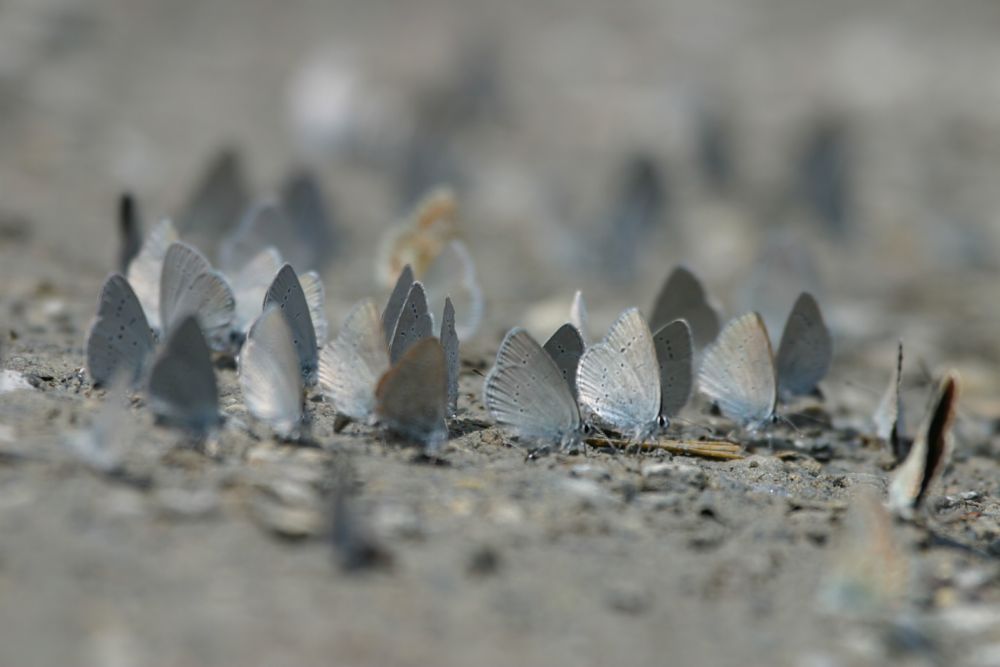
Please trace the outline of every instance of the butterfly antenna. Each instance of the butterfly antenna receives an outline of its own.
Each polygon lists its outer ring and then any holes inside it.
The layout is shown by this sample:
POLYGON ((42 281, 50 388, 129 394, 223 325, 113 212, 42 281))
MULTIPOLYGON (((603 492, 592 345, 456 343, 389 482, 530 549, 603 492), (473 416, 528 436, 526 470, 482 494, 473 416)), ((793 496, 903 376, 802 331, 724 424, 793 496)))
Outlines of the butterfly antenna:
MULTIPOLYGON (((802 437, 802 431, 787 417, 781 414, 775 413, 775 418, 780 421, 789 426, 794 432, 797 437, 802 437)), ((805 418, 809 418, 804 415, 799 415, 805 418)), ((819 423, 817 419, 815 423, 819 423)))

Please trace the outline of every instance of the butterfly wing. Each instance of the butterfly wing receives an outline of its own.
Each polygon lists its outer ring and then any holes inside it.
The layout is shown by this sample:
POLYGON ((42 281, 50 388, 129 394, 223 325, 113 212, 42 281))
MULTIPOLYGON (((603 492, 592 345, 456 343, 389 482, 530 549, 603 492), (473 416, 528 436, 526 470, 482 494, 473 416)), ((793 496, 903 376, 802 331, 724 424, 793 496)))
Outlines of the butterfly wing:
POLYGON ((318 346, 307 300, 295 271, 289 264, 285 264, 275 277, 265 297, 264 307, 273 304, 277 305, 285 317, 291 331, 295 347, 299 356, 301 371, 306 385, 314 385, 318 366, 318 346))
POLYGON ((411 267, 407 264, 400 273, 383 312, 381 319, 385 342, 387 346, 391 343, 392 335, 411 287, 414 282, 414 275, 411 267))
POLYGON ((302 171, 291 175, 282 188, 281 201, 295 232, 297 253, 289 256, 289 260, 293 265, 311 269, 324 270, 336 251, 337 233, 333 225, 328 204, 315 177, 309 172, 302 171))
POLYGON ((142 222, 138 204, 134 196, 129 193, 124 193, 119 201, 119 212, 118 221, 120 245, 119 252, 118 271, 126 272, 129 266, 141 250, 142 242, 142 222))
POLYGON ((138 383, 146 368, 155 346, 155 340, 137 297, 126 279, 121 274, 112 274, 102 286, 97 315, 89 330, 86 343, 86 357, 88 371, 95 385, 106 385, 118 374, 126 376, 130 385, 138 383))
POLYGON ((421 279, 426 291, 432 313, 441 312, 445 298, 450 297, 462 316, 461 320, 456 323, 456 329, 460 338, 467 341, 473 337, 481 324, 484 311, 484 298, 478 279, 474 261, 465 244, 457 240, 451 240, 433 260, 421 279))
POLYGON ((297 352, 289 324, 276 305, 270 305, 254 323, 240 352, 238 373, 244 401, 249 412, 258 418, 270 424, 279 435, 287 438, 298 428, 302 417, 302 401, 304 386, 297 352))
POLYGON ((389 347, 390 363, 395 364, 403 355, 410 346, 422 339, 433 335, 433 319, 429 311, 425 293, 421 282, 414 282, 410 289, 396 324, 389 347))
POLYGON ((364 300, 353 307, 336 338, 325 345, 320 355, 319 384, 324 394, 341 414, 360 421, 368 421, 374 413, 376 384, 389 367, 388 352, 384 342, 378 311, 372 300, 364 300))
POLYGON ((220 423, 218 391, 209 346, 194 315, 189 315, 181 320, 168 336, 164 350, 153 366, 148 388, 151 408, 156 415, 169 423, 203 435, 220 423))
POLYGON ((940 382, 933 396, 924 422, 908 454, 893 476, 889 488, 889 507, 905 518, 910 518, 926 498, 930 490, 938 480, 950 458, 952 449, 951 427, 955 418, 959 389, 958 375, 952 372, 940 382))
POLYGON ((688 323, 695 344, 700 348, 707 346, 716 338, 721 327, 718 314, 708 301, 706 292, 700 280, 687 268, 680 266, 673 270, 664 283, 654 303, 650 323, 651 329, 655 331, 677 319, 683 319, 688 323))
POLYGON ((808 292, 803 292, 796 301, 786 323, 778 349, 776 360, 779 390, 782 395, 802 395, 811 392, 828 372, 832 362, 833 349, 831 335, 825 324, 818 305, 813 297, 808 292))
POLYGON ((230 277, 236 303, 232 331, 243 334, 262 312, 262 305, 269 287, 283 264, 280 253, 272 246, 263 250, 235 274, 230 277))
POLYGON ((219 246, 219 264, 226 271, 234 271, 248 263, 263 250, 269 247, 275 247, 288 262, 290 248, 295 250, 294 235, 291 223, 283 210, 273 201, 263 201, 252 206, 243 216, 237 228, 223 239, 219 246))
POLYGON ((584 341, 578 329, 573 324, 567 323, 559 328, 542 347, 556 364, 575 398, 577 395, 576 374, 579 362, 584 350, 584 341))
POLYGON ((692 362, 693 358, 693 345, 691 333, 685 320, 676 320, 658 330, 653 336, 653 341, 658 363, 661 394, 660 415, 668 418, 676 415, 686 404, 690 396, 693 382, 692 362))
POLYGON ((126 275, 129 282, 133 287, 151 327, 156 331, 161 330, 160 313, 160 284, 164 261, 168 247, 179 239, 176 230, 170 220, 162 220, 151 229, 138 254, 130 264, 126 275))
POLYGON ((770 340, 762 318, 757 313, 749 313, 731 321, 724 327, 715 342, 705 350, 699 372, 699 384, 701 391, 718 405, 724 415, 745 426, 755 427, 773 416, 777 398, 775 368, 770 340))
POLYGON ((222 150, 208 165, 177 219, 177 228, 196 246, 213 255, 219 242, 239 221, 250 199, 240 155, 232 150, 222 150))
POLYGON ((891 450, 897 461, 901 460, 903 456, 901 449, 905 437, 903 431, 903 408, 901 390, 901 384, 903 357, 903 342, 899 341, 897 349, 897 358, 887 387, 873 416, 877 437, 890 445, 891 450))
POLYGON ((229 330, 235 314, 235 298, 225 278, 218 272, 213 270, 207 259, 194 248, 182 242, 173 242, 166 252, 160 284, 160 319, 164 330, 169 332, 183 318, 192 313, 197 316, 207 338, 215 349, 222 349, 228 342, 229 330))
POLYGON ((453 417, 457 411, 458 389, 458 382, 460 367, 459 342, 455 327, 455 312, 450 298, 446 298, 442 319, 440 334, 441 345, 445 354, 447 377, 448 416, 453 417))
POLYGON ((506 335, 499 349, 495 365, 486 378, 484 390, 484 403, 497 423, 510 429, 522 437, 549 442, 561 443, 577 438, 580 428, 580 417, 578 408, 572 394, 559 369, 542 347, 523 329, 515 328, 506 335))
POLYGON ((659 368, 651 335, 644 319, 636 308, 631 308, 622 313, 612 326, 604 340, 588 348, 581 357, 577 371, 577 386, 581 406, 601 422, 621 432, 642 436, 655 426, 660 407, 659 368))
POLYGON ((376 388, 376 413, 380 423, 388 430, 406 439, 415 441, 432 451, 437 450, 448 438, 446 419, 448 396, 446 359, 444 351, 439 341, 432 337, 423 339, 413 344, 393 367, 383 375, 376 388))
POLYGON ((321 277, 316 271, 309 271, 298 278, 307 302, 318 346, 322 346, 327 340, 329 327, 325 305, 326 301, 325 290, 321 277))

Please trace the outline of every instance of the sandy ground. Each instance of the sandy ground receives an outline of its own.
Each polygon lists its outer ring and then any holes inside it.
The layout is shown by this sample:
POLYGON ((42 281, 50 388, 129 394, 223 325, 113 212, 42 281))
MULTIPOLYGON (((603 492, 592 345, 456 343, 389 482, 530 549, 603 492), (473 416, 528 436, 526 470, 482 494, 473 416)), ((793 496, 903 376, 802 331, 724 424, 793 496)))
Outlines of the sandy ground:
MULTIPOLYGON (((524 3, 290 4, 25 1, 0 4, 0 364, 32 385, 0 397, 0 665, 456 665, 483 664, 1000 665, 1000 512, 996 434, 1000 321, 995 301, 1000 240, 995 186, 1000 170, 996 31, 1000 12, 990 4, 727 2, 524 3), (334 328, 355 298, 386 293, 373 279, 376 238, 421 189, 443 178, 457 184, 462 224, 486 288, 489 316, 477 339, 463 342, 462 410, 441 460, 427 461, 357 426, 335 435, 329 406, 312 402, 314 448, 280 444, 245 414, 232 368, 218 369, 228 426, 207 454, 153 423, 140 395, 133 403, 124 474, 111 477, 87 470, 64 445, 70 434, 90 428, 103 402, 84 377, 83 339, 103 277, 115 267, 114 206, 121 187, 137 191, 148 220, 177 212, 208 156, 228 143, 243 150, 256 194, 271 192, 290 165, 308 160, 323 175, 345 248, 324 276, 334 328), (627 305, 648 306, 663 276, 677 260, 694 266, 729 315, 750 307, 781 313, 803 286, 818 292, 836 338, 837 357, 813 416, 746 447, 747 458, 726 463, 655 453, 556 455, 530 461, 487 421, 479 399, 482 379, 504 330, 522 323, 542 337, 564 318, 574 288, 588 291, 596 333, 627 305), (955 367, 964 378, 954 457, 920 524, 865 529, 858 490, 887 488, 888 462, 868 423, 901 338, 907 342, 906 395, 915 429, 933 376, 955 367), (655 227, 609 261, 617 170, 638 150, 655 158, 665 171, 666 203, 655 227), (844 225, 826 223, 796 189, 803 148, 825 127, 839 128, 849 164, 844 225), (334 491, 346 470, 354 481, 354 513, 387 558, 371 571, 347 572, 329 541, 334 491), (303 129, 296 78, 309 63, 326 83, 356 79, 338 123, 303 129), (732 174, 716 181, 698 156, 700 129, 715 118, 732 174), (475 97, 482 109, 454 104, 475 97)), ((729 429, 692 404, 686 420, 729 429)))

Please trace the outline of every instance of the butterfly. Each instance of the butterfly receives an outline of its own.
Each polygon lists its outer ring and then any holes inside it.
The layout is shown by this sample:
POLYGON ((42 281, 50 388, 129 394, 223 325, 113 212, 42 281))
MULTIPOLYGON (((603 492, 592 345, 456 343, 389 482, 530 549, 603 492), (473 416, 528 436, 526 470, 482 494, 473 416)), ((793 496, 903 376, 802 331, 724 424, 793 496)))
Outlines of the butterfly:
POLYGON ((430 335, 414 336, 414 330, 410 326, 397 327, 398 334, 387 346, 384 336, 381 317, 373 301, 366 299, 355 305, 349 313, 338 335, 324 347, 320 354, 319 383, 324 395, 342 416, 371 425, 380 424, 389 432, 420 444, 430 451, 439 448, 447 438, 447 427, 444 421, 449 411, 450 379, 448 354, 440 341, 430 335), (399 351, 395 361, 391 360, 391 348, 399 351))
POLYGON ((802 293, 790 314, 775 358, 766 325, 758 313, 749 313, 733 320, 726 325, 713 344, 704 351, 699 373, 699 385, 702 392, 717 404, 723 414, 751 430, 755 430, 774 418, 779 394, 792 395, 810 392, 827 373, 832 359, 832 341, 815 301, 808 293, 802 293))
POLYGON ((577 385, 581 407, 598 422, 628 436, 635 442, 643 442, 668 425, 670 420, 687 402, 691 385, 691 336, 686 323, 678 320, 664 327, 654 337, 638 309, 631 308, 621 314, 602 341, 588 347, 581 357, 577 371, 577 385))
POLYGON ((565 450, 576 449, 582 442, 584 429, 577 403, 562 372, 550 355, 524 329, 516 328, 508 332, 500 346, 494 366, 486 378, 484 386, 484 404, 496 422, 512 431, 521 438, 540 442, 546 446, 554 444, 565 450))
POLYGON ((654 331, 676 319, 682 319, 687 322, 696 346, 700 349, 711 343, 719 333, 720 327, 719 315, 709 302, 705 288, 695 274, 685 267, 679 265, 667 277, 654 303, 649 321, 650 327, 654 331))
POLYGON ((269 424, 280 437, 289 438, 296 434, 302 421, 304 383, 299 354, 294 341, 292 329, 279 306, 271 303, 252 325, 240 353, 238 363, 238 375, 245 405, 251 414, 269 424))
POLYGON ((959 380, 956 372, 950 372, 939 382, 933 395, 924 421, 906 457, 894 473, 889 486, 888 502, 889 508, 904 518, 912 518, 942 474, 950 459, 953 448, 951 429, 955 417, 959 393, 959 380))
POLYGON ((88 371, 94 385, 106 385, 114 376, 121 374, 133 386, 139 383, 148 367, 148 363, 155 349, 155 338, 136 295, 129 283, 121 274, 113 274, 106 279, 101 290, 97 314, 88 331, 86 342, 86 362, 88 371))
POLYGON ((179 427, 200 437, 207 435, 221 424, 218 389, 211 359, 211 350, 194 314, 183 317, 169 333, 164 348, 153 365, 148 384, 149 403, 153 412, 162 422, 179 427))

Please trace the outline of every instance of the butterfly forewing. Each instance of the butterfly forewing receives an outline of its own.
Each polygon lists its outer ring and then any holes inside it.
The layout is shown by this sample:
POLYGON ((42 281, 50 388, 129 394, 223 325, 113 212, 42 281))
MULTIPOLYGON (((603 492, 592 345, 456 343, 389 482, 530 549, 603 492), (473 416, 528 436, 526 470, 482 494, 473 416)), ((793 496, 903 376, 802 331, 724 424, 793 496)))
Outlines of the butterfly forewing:
POLYGON ((950 431, 955 417, 959 390, 958 376, 951 372, 939 384, 932 398, 927 415, 908 454, 893 476, 889 488, 889 507, 904 517, 909 518, 921 505, 934 485, 939 479, 950 458, 952 449, 952 437, 950 431))
POLYGON ((421 278, 432 313, 440 312, 445 298, 450 297, 457 306, 457 312, 461 314, 461 319, 456 322, 456 329, 461 340, 469 340, 474 336, 480 325, 484 309, 484 301, 474 262, 465 244, 460 241, 450 241, 431 263, 421 278))
POLYGON ((222 275, 213 270, 207 259, 194 248, 182 242, 174 242, 169 247, 165 256, 160 284, 160 317, 163 330, 168 332, 187 315, 196 315, 206 337, 215 349, 220 349, 228 342, 230 328, 235 312, 235 298, 228 284, 222 275))
POLYGON ((580 416, 575 400, 559 369, 542 347, 523 329, 515 328, 508 333, 501 344, 494 367, 486 378, 483 401, 497 423, 509 428, 522 437, 558 444, 577 439, 580 428, 580 416))
POLYGON ((815 300, 809 293, 803 292, 796 301, 786 323, 778 349, 776 360, 777 373, 780 394, 790 396, 807 394, 812 391, 827 373, 831 365, 833 349, 831 336, 825 324, 818 305, 815 300))
POLYGON ((442 318, 440 334, 441 345, 445 355, 447 375, 448 417, 454 416, 457 411, 458 389, 458 382, 460 366, 459 341, 455 327, 455 312, 450 298, 446 298, 442 318))
POLYGON ((167 338, 165 348, 154 365, 149 382, 150 407, 155 414, 168 423, 202 434, 214 428, 220 421, 218 391, 209 347, 195 316, 191 315, 182 319, 167 338))
POLYGON ((325 289, 321 278, 316 271, 309 271, 298 278, 307 302, 318 347, 323 345, 327 341, 329 326, 326 314, 326 302, 325 289))
POLYGON ((412 345, 402 357, 379 381, 376 391, 376 412, 380 423, 388 430, 408 440, 414 441, 431 450, 437 450, 447 439, 447 374, 445 354, 440 342, 435 338, 425 338, 412 345))
POLYGON ((231 276, 236 305, 233 326, 234 332, 243 334, 262 312, 262 305, 268 289, 283 263, 280 253, 273 246, 263 250, 236 273, 231 276))
POLYGON ((399 360, 410 346, 423 339, 433 335, 433 319, 429 311, 425 293, 421 282, 414 282, 410 289, 394 329, 393 334, 389 347, 390 361, 394 364, 399 360))
POLYGON ((97 315, 89 330, 86 343, 87 368, 94 384, 101 385, 107 384, 117 375, 124 375, 129 383, 134 385, 141 379, 155 346, 155 340, 137 297, 126 279, 119 274, 112 274, 102 286, 97 315))
POLYGON ((896 362, 893 367, 889 382, 873 417, 877 437, 887 443, 897 461, 901 460, 903 456, 902 447, 905 439, 901 387, 903 356, 903 344, 900 340, 897 347, 896 362))
POLYGON ((296 254, 288 256, 292 265, 307 267, 320 270, 324 269, 336 252, 337 240, 329 208, 317 180, 311 173, 303 171, 291 175, 285 183, 282 189, 281 201, 297 237, 296 254))
POLYGON ((214 157, 201 177, 177 221, 179 230, 189 239, 210 254, 214 252, 219 241, 237 224, 249 201, 248 189, 239 154, 231 150, 223 150, 214 157))
POLYGON ((290 327, 277 306, 272 305, 255 321, 240 352, 238 373, 244 401, 250 413, 271 425, 278 434, 287 437, 297 429, 302 417, 302 401, 304 386, 299 364, 299 358, 294 343, 290 327))
POLYGON ((594 416, 602 423, 619 431, 641 439, 646 437, 655 429, 660 407, 659 369, 652 338, 645 320, 636 308, 624 312, 612 326, 604 340, 588 348, 581 357, 577 371, 577 387, 580 403, 584 411, 594 416))
POLYGON ((389 367, 388 351, 384 342, 377 308, 372 300, 365 300, 355 305, 350 312, 336 338, 324 347, 320 356, 319 382, 325 396, 332 402, 338 413, 359 421, 368 421, 374 413, 375 399, 374 393, 376 384, 389 367))
POLYGON ((400 273, 383 312, 381 320, 386 347, 391 343, 392 335, 414 280, 412 268, 407 264, 400 273))
POLYGON ((584 344, 581 334, 573 324, 567 323, 559 328, 548 340, 543 347, 559 369, 574 396, 577 397, 576 374, 579 362, 584 350, 584 344))
POLYGON ((141 304, 151 327, 156 331, 161 330, 160 315, 160 282, 165 257, 168 247, 179 238, 172 223, 168 220, 163 220, 152 227, 138 254, 130 264, 126 275, 141 304))
POLYGON ((749 313, 730 322, 722 331, 715 342, 705 350, 699 373, 699 386, 701 391, 718 405, 723 414, 744 426, 757 427, 772 416, 776 405, 777 392, 773 355, 770 340, 762 319, 757 313, 749 313))
POLYGON ((264 307, 274 304, 280 308, 292 332, 293 341, 299 356, 301 371, 306 385, 312 385, 315 381, 318 365, 318 346, 307 300, 295 271, 290 265, 285 264, 275 277, 265 296, 264 307))
POLYGON ((142 242, 142 222, 138 204, 134 196, 130 193, 124 193, 119 200, 119 215, 118 220, 120 245, 119 250, 118 270, 124 273, 141 250, 142 242))
POLYGON ((690 396, 693 382, 693 373, 692 369, 693 349, 692 336, 685 320, 677 320, 664 326, 652 336, 658 362, 661 394, 660 415, 668 418, 676 415, 686 404, 690 396))
POLYGON ((667 278, 654 303, 650 324, 651 329, 655 331, 676 319, 684 319, 688 324, 695 344, 701 349, 712 342, 719 333, 720 323, 718 314, 708 301, 705 290, 701 282, 690 270, 682 266, 676 268, 667 278))

